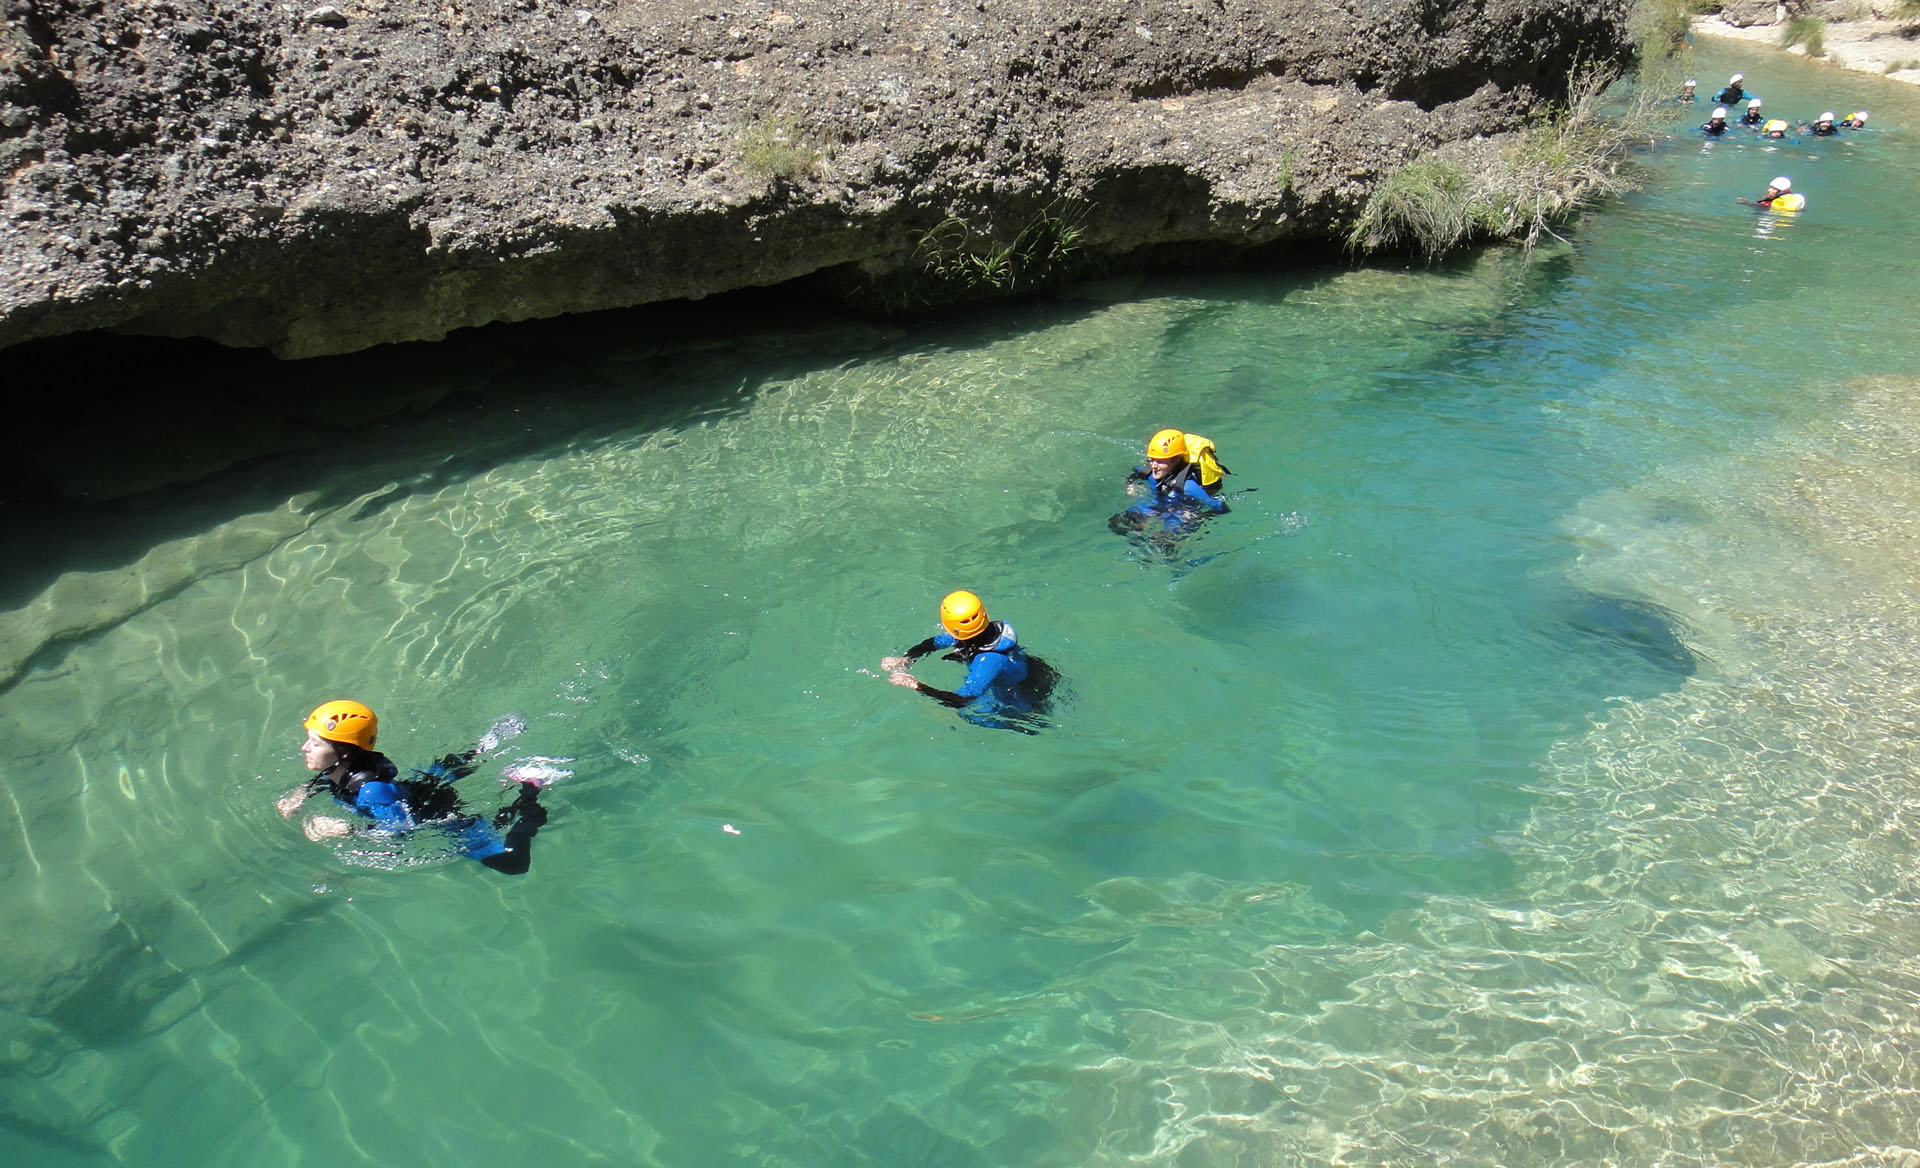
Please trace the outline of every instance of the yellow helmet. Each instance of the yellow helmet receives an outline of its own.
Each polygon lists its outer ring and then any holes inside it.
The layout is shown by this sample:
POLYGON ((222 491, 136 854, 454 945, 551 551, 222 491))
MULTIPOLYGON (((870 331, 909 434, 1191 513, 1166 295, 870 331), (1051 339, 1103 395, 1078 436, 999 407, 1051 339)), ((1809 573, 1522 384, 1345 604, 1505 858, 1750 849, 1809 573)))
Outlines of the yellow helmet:
POLYGON ((1153 435, 1147 446, 1147 456, 1151 459, 1162 459, 1183 458, 1187 456, 1187 446, 1184 432, 1177 429, 1162 429, 1153 435))
POLYGON ((322 704, 309 715, 304 724, 306 729, 329 741, 348 743, 366 750, 373 750, 377 732, 377 718, 369 707, 351 700, 336 700, 322 704))
POLYGON ((940 621, 946 631, 961 641, 972 639, 984 631, 988 623, 987 613, 979 597, 970 591, 958 590, 947 595, 940 605, 940 621))

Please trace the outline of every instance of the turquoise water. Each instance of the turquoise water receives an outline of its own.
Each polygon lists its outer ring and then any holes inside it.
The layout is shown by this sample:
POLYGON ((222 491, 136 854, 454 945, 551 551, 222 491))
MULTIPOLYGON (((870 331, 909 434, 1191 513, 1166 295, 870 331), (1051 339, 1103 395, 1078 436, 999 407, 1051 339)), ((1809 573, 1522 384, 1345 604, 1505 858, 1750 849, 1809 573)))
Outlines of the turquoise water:
MULTIPOLYGON (((1774 111, 1870 106, 1874 130, 1833 144, 1670 143, 1648 156, 1648 188, 1585 219, 1528 264, 1503 251, 1444 268, 1140 281, 908 332, 744 333, 674 356, 594 325, 451 343, 405 375, 416 396, 364 430, 317 421, 279 458, 113 514, 137 549, 116 565, 76 564, 0 622, 9 644, 65 629, 0 695, 5 796, 0 1156, 31 1165, 491 1164, 1060 1165, 1899 1163, 1920 1151, 1920 942, 1917 544, 1920 347, 1913 329, 1919 93, 1766 53, 1704 51, 1703 80, 1743 67, 1774 111), (416 764, 514 710, 531 722, 513 752, 573 758, 523 880, 412 849, 310 844, 272 805, 298 779, 299 718, 338 694, 376 706, 386 752, 416 764), (940 594, 973 587, 1070 681, 1053 729, 1034 737, 980 730, 883 680, 877 661, 931 631, 940 594), (1146 435, 1171 423, 1215 437, 1242 493, 1177 567, 1140 561, 1104 525, 1146 435), (1785 171, 1813 204, 1797 221, 1735 206, 1785 171)), ((343 416, 390 388, 341 383, 343 416)))

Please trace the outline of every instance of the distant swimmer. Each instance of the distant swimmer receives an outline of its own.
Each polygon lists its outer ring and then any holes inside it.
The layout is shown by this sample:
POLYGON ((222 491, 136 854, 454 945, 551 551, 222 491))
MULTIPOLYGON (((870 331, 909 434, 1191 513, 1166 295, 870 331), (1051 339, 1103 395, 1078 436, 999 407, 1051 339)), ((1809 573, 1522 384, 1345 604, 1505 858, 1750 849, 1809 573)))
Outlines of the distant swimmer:
POLYGON ((1710 137, 1717 137, 1726 133, 1729 128, 1727 121, 1728 110, 1724 107, 1716 107, 1710 115, 1709 120, 1699 127, 1699 131, 1710 137))
POLYGON ((1697 79, 1687 79, 1683 84, 1682 90, 1677 100, 1684 103, 1692 103, 1697 100, 1696 93, 1697 79))
POLYGON ((1766 121, 1761 131, 1761 137, 1769 139, 1784 139, 1788 136, 1789 124, 1785 119, 1774 118, 1766 121))
POLYGON ((374 749, 378 722, 372 709, 356 701, 334 700, 317 707, 305 720, 306 738, 300 749, 305 766, 318 775, 280 797, 276 805, 283 818, 291 819, 313 794, 328 793, 345 815, 311 815, 302 827, 314 842, 356 835, 392 838, 430 827, 446 836, 455 852, 503 874, 520 875, 529 869, 531 841, 549 815, 538 799, 542 787, 571 773, 551 765, 565 760, 533 759, 505 770, 506 781, 519 788, 517 797, 487 821, 466 812, 451 783, 476 771, 479 758, 524 729, 524 721, 512 717, 500 719, 470 750, 447 755, 403 780, 391 760, 374 749))
POLYGON ((1825 111, 1809 125, 1803 127, 1804 131, 1815 136, 1832 136, 1840 133, 1835 121, 1835 113, 1831 111, 1825 111))
POLYGON ((1740 125, 1755 126, 1761 125, 1764 119, 1761 111, 1762 99, 1756 97, 1749 100, 1745 110, 1739 120, 1740 125))
POLYGON ((975 593, 958 589, 942 599, 939 615, 942 630, 909 648, 904 655, 884 658, 881 664, 892 684, 914 689, 958 711, 962 719, 979 726, 1036 733, 1049 704, 1058 676, 1052 666, 1024 651, 1011 624, 989 619, 983 603, 975 593), (967 675, 956 691, 941 690, 921 683, 909 672, 918 658, 946 649, 943 659, 966 665, 967 675))
POLYGON ((1195 531, 1206 518, 1229 511, 1223 494, 1224 478, 1231 472, 1219 462, 1214 442, 1202 436, 1167 427, 1155 433, 1148 441, 1145 466, 1135 466, 1127 478, 1129 495, 1145 493, 1148 497, 1109 519, 1109 527, 1118 534, 1152 533, 1176 537, 1195 531))
POLYGON ((1867 126, 1868 111, 1861 110, 1852 113, 1838 124, 1842 127, 1855 130, 1863 129, 1867 126))
POLYGON ((1758 208, 1782 212, 1797 212, 1805 207, 1806 201, 1803 195, 1793 192, 1790 177, 1780 176, 1771 180, 1764 195, 1758 199, 1752 200, 1740 199, 1741 202, 1758 208))
POLYGON ((1729 105, 1737 103, 1745 99, 1746 95, 1742 85, 1744 78, 1744 73, 1736 73, 1731 76, 1728 84, 1714 98, 1717 104, 1729 105))

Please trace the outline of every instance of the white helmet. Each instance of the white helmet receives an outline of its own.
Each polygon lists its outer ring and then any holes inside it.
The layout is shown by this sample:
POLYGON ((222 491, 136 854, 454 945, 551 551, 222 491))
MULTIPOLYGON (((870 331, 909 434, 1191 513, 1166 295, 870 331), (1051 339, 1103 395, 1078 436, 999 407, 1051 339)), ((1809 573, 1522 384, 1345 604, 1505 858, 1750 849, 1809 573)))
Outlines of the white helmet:
POLYGON ((1780 191, 1785 192, 1791 190, 1791 183, 1790 178, 1783 176, 1779 176, 1770 181, 1769 186, 1780 191))
POLYGON ((1727 107, 1717 107, 1712 111, 1711 118, 1724 119, 1728 113, 1727 107))
POLYGON ((1748 109, 1756 109, 1762 107, 1762 100, 1758 97, 1753 97, 1748 103, 1748 109))
POLYGON ((1729 84, 1736 84, 1744 80, 1744 73, 1736 73, 1731 76, 1729 84))
POLYGON ((1823 121, 1830 121, 1834 120, 1835 115, 1834 111, 1824 111, 1818 120, 1823 121))

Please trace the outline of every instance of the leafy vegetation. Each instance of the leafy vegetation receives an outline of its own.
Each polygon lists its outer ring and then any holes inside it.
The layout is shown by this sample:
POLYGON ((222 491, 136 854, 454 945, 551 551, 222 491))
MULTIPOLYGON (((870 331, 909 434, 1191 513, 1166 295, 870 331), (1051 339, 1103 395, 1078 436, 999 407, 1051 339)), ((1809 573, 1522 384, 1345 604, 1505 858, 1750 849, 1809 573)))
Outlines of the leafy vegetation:
POLYGON ((1462 242, 1483 224, 1486 209, 1462 165, 1430 156, 1414 161, 1390 175, 1374 189, 1349 233, 1349 245, 1362 250, 1411 245, 1417 246, 1432 260, 1462 242))
POLYGON ((1643 92, 1639 104, 1611 118, 1600 111, 1601 98, 1617 74, 1607 67, 1582 66, 1570 81, 1568 104, 1520 133, 1492 159, 1470 167, 1465 160, 1436 153, 1420 157, 1379 183, 1349 231, 1348 244, 1359 251, 1410 246, 1433 258, 1475 237, 1519 238, 1529 250, 1560 220, 1588 201, 1625 191, 1632 184, 1622 170, 1626 152, 1635 143, 1651 136, 1654 99, 1643 92))
POLYGON ((744 129, 738 139, 740 164, 744 170, 766 181, 791 182, 819 174, 825 159, 825 152, 818 146, 804 139, 787 119, 778 115, 767 115, 744 129))
POLYGON ((1824 34, 1825 22, 1821 18, 1804 15, 1793 15, 1788 18, 1782 29, 1779 40, 1780 48, 1790 48, 1797 44, 1804 45, 1808 57, 1815 58, 1824 56, 1824 34))
POLYGON ((1687 38, 1693 18, 1709 7, 1709 0, 1636 0, 1629 17, 1630 26, 1643 63, 1673 57, 1687 52, 1687 38))
POLYGON ((1283 192, 1292 188, 1295 176, 1298 156, 1297 147, 1293 144, 1288 144, 1282 151, 1279 168, 1276 177, 1277 188, 1283 192))
POLYGON ((1069 257, 1081 247, 1088 207, 1057 201, 1038 211, 1009 241, 997 242, 992 230, 978 231, 959 217, 949 217, 925 233, 916 245, 912 261, 917 270, 937 283, 969 290, 1020 291, 1044 283, 1065 270, 1069 257))

